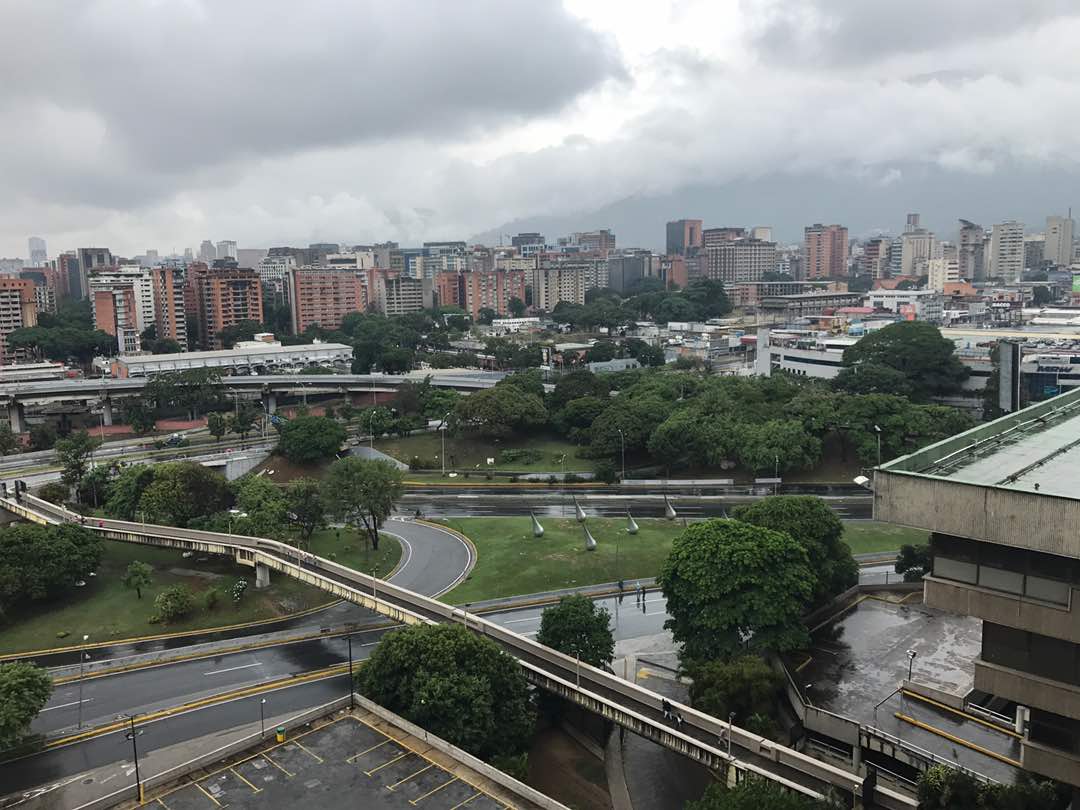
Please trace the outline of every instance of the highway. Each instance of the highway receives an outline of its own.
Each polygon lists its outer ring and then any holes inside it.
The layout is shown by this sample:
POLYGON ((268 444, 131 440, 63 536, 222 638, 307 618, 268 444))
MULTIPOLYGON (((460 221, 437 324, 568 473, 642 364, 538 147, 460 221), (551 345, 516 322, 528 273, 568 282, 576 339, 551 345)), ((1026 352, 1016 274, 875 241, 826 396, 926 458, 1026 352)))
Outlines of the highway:
MULTIPOLYGON (((719 736, 729 730, 735 766, 744 771, 764 774, 813 791, 823 791, 830 785, 849 794, 858 790, 861 780, 853 774, 765 740, 681 704, 675 704, 684 721, 676 731, 661 713, 661 696, 595 668, 570 659, 496 623, 447 606, 400 587, 383 582, 321 558, 311 560, 315 565, 298 565, 294 548, 264 539, 241 538, 191 530, 106 520, 93 527, 109 537, 219 553, 233 547, 239 556, 270 569, 283 571, 401 621, 461 621, 466 627, 495 641, 518 659, 527 677, 534 683, 602 713, 633 731, 715 766, 725 761, 725 755, 716 747, 719 736)), ((8 499, 0 500, 3 508, 31 519, 54 521, 71 520, 70 513, 27 494, 20 505, 8 499)), ((875 799, 887 807, 912 807, 912 801, 879 787, 875 799)))

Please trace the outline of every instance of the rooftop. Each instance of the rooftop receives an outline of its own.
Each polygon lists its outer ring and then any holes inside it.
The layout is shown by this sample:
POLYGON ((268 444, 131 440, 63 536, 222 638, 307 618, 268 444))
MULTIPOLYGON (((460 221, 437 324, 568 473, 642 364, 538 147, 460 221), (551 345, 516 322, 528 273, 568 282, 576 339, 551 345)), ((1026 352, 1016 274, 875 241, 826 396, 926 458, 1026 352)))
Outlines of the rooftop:
POLYGON ((236 358, 257 355, 274 355, 294 353, 316 350, 343 350, 351 352, 353 348, 344 344, 319 342, 315 343, 284 346, 279 344, 268 344, 223 350, 200 351, 177 353, 131 355, 120 358, 121 362, 128 366, 146 363, 154 363, 174 361, 182 361, 189 364, 193 361, 236 358))

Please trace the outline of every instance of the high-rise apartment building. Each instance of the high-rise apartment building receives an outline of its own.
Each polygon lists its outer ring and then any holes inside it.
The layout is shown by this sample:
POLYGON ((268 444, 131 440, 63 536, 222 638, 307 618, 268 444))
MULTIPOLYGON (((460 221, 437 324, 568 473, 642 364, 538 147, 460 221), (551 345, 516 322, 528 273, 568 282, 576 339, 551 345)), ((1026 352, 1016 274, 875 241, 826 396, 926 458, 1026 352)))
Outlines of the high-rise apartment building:
POLYGON ((1074 231, 1074 222, 1071 215, 1067 217, 1053 216, 1047 217, 1043 258, 1056 267, 1067 266, 1072 263, 1074 231))
POLYGON ((90 294, 90 288, 87 280, 90 273, 100 268, 114 267, 115 261, 108 248, 79 248, 76 254, 77 266, 73 267, 69 264, 68 285, 68 291, 70 296, 77 299, 87 298, 90 294))
POLYGON ((48 258, 45 240, 39 237, 31 237, 28 240, 28 254, 30 267, 41 267, 47 262, 48 258))
POLYGON ((704 249, 706 260, 706 277, 728 283, 760 281, 765 273, 775 272, 777 264, 776 243, 748 238, 720 241, 704 249))
POLYGON ((1046 234, 1030 234, 1024 236, 1024 266, 1025 270, 1034 270, 1042 268, 1044 263, 1044 256, 1046 252, 1046 234))
POLYGON ((217 251, 212 241, 208 240, 203 240, 199 249, 199 260, 209 265, 217 258, 217 251))
POLYGON ((23 358, 23 352, 10 349, 7 342, 8 336, 18 328, 37 326, 37 314, 35 302, 34 283, 29 279, 0 277, 0 363, 7 364, 23 358))
POLYGON ((183 272, 177 268, 159 267, 152 270, 152 277, 154 308, 154 321, 158 338, 164 340, 173 340, 186 350, 188 346, 183 272))
POLYGON ((803 259, 804 263, 803 274, 806 279, 841 278, 847 276, 848 234, 847 228, 836 224, 828 225, 817 223, 804 229, 803 259))
POLYGON ((643 279, 651 275, 652 255, 646 251, 639 251, 615 256, 608 256, 608 286, 623 295, 630 295, 643 279))
POLYGON ((377 269, 371 272, 371 284, 374 306, 381 313, 388 316, 409 314, 431 308, 433 304, 433 290, 431 280, 409 277, 392 270, 377 269))
POLYGON ((863 252, 859 261, 860 271, 864 274, 869 275, 876 280, 889 276, 889 250, 892 239, 888 237, 876 237, 867 240, 863 247, 863 252))
POLYGON ((1014 220, 993 225, 990 241, 990 253, 987 271, 987 278, 1014 281, 1020 278, 1024 269, 1025 254, 1024 249, 1024 225, 1014 220))
POLYGON ((271 254, 264 258, 257 267, 257 272, 261 283, 272 297, 276 304, 284 305, 289 303, 289 276, 292 270, 297 266, 295 257, 291 255, 275 255, 271 254))
POLYGON ((103 268, 95 271, 88 277, 88 285, 95 308, 97 300, 96 294, 101 291, 109 291, 130 288, 132 292, 134 305, 131 327, 141 332, 155 323, 154 289, 151 269, 135 265, 123 265, 118 267, 103 268))
POLYGON ((436 307, 462 306, 463 292, 460 273, 455 272, 437 273, 432 281, 433 285, 434 303, 436 307))
POLYGON ((289 296, 294 334, 300 334, 315 325, 328 330, 339 329, 345 316, 351 313, 364 311, 367 307, 366 288, 359 275, 364 272, 351 268, 305 267, 292 269, 289 275, 289 296))
POLYGON ((591 231, 572 233, 571 242, 579 247, 582 252, 593 252, 606 253, 616 249, 616 236, 609 228, 591 231))
POLYGON ((981 226, 964 219, 959 219, 960 226, 957 243, 958 257, 958 270, 960 277, 969 281, 982 281, 985 277, 985 273, 983 243, 985 234, 981 226))
POLYGON ((708 248, 724 242, 745 238, 747 235, 746 229, 739 227, 716 227, 702 230, 702 248, 708 248))
POLYGON ((237 243, 231 240, 221 240, 216 245, 216 258, 220 260, 223 259, 231 259, 235 260, 238 258, 237 243))
POLYGON ((666 226, 666 254, 684 256, 689 255, 703 246, 703 240, 702 233, 703 221, 699 219, 681 219, 674 221, 668 222, 666 226))
POLYGON ((461 285, 460 304, 475 321, 479 318, 481 310, 490 309, 496 312, 499 317, 507 317, 510 313, 509 302, 513 297, 525 302, 526 274, 522 271, 489 270, 485 271, 463 273, 458 276, 461 285))
POLYGON ((95 328, 116 337, 120 354, 138 353, 141 349, 140 330, 137 323, 137 303, 134 289, 131 283, 117 283, 107 286, 91 287, 91 298, 95 328))
POLYGON ((957 258, 943 257, 931 258, 928 262, 928 275, 927 288, 940 293, 944 291, 946 284, 959 282, 962 278, 959 271, 959 266, 957 258))
POLYGON ((550 312, 561 302, 584 304, 585 292, 590 289, 608 286, 607 262, 577 262, 563 261, 542 263, 534 272, 533 281, 533 306, 539 310, 550 312))
MULTIPOLYGON (((223 263, 212 268, 200 263, 191 266, 188 271, 185 292, 185 305, 187 313, 196 317, 199 333, 197 337, 199 345, 221 347, 220 331, 244 321, 262 322, 263 318, 261 286, 259 277, 255 270, 237 267, 223 263)), ((189 342, 194 337, 189 335, 189 342)))
POLYGON ((901 236, 901 247, 900 276, 910 276, 925 277, 928 273, 928 261, 935 256, 936 245, 935 235, 931 232, 910 224, 910 218, 915 217, 916 223, 918 215, 909 215, 909 225, 901 236))

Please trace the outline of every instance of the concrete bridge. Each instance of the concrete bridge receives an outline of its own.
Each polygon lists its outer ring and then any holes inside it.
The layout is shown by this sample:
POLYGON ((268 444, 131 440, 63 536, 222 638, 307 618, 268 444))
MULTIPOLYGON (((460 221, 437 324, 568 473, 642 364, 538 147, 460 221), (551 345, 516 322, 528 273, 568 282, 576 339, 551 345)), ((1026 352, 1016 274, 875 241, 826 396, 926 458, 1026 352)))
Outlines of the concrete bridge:
MULTIPOLYGON (((249 398, 260 398, 265 411, 272 413, 276 410, 279 396, 348 396, 357 404, 378 404, 391 400, 403 382, 420 382, 429 375, 433 386, 468 392, 490 388, 506 375, 501 372, 477 372, 446 374, 417 372, 409 375, 240 375, 222 377, 218 385, 226 396, 239 395, 249 398)), ((107 378, 81 378, 0 384, 0 418, 6 418, 15 434, 25 432, 25 408, 29 406, 57 406, 77 404, 88 410, 96 404, 101 410, 103 423, 107 426, 113 424, 113 404, 118 400, 140 395, 149 382, 148 378, 111 379, 107 378)))
POLYGON ((821 797, 828 793, 843 796, 850 807, 914 810, 918 805, 912 797, 876 785, 860 776, 724 722, 682 704, 671 704, 684 720, 679 729, 663 716, 663 696, 558 652, 485 619, 277 541, 125 521, 87 518, 23 492, 15 497, 0 495, 0 510, 40 524, 80 523, 109 539, 234 557, 237 562, 255 568, 256 585, 265 587, 273 569, 404 624, 456 622, 493 640, 516 658, 532 683, 578 704, 627 729, 717 770, 730 785, 754 776, 768 778, 804 795, 821 797))

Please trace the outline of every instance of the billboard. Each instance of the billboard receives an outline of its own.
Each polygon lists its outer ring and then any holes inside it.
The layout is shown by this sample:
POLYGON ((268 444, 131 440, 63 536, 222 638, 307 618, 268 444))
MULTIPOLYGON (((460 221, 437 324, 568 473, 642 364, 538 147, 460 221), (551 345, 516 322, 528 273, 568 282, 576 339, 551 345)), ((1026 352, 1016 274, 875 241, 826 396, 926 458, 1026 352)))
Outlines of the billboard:
POLYGON ((1074 274, 1072 277, 1072 292, 1076 293, 1080 293, 1080 274, 1074 274))

